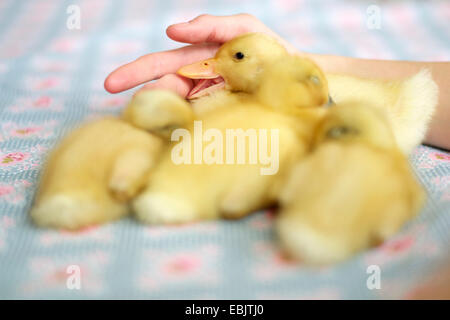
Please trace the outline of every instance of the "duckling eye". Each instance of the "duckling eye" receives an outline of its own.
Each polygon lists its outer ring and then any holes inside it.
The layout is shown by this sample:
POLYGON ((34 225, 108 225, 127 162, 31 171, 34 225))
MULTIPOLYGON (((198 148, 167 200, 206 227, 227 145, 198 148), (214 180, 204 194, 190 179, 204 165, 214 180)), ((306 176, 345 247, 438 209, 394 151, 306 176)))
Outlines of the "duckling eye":
POLYGON ((326 132, 326 136, 329 138, 334 139, 338 139, 346 135, 355 135, 359 133, 356 129, 344 126, 338 126, 332 128, 326 132))
POLYGON ((238 52, 234 54, 234 58, 239 59, 237 60, 242 60, 244 58, 244 54, 242 52, 238 52))
POLYGON ((310 81, 316 85, 320 85, 321 81, 320 81, 319 77, 315 76, 316 75, 311 75, 309 78, 310 81))

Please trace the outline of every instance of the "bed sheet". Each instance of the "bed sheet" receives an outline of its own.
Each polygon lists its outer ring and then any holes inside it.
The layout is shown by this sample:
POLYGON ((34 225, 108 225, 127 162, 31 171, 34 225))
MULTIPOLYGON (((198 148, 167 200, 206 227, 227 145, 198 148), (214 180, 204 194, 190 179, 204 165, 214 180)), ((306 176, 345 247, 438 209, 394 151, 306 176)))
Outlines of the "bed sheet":
POLYGON ((396 236, 382 246, 365 252, 337 266, 311 268, 285 260, 276 246, 272 226, 273 215, 269 211, 259 212, 239 221, 221 221, 166 227, 145 226, 130 218, 104 226, 84 229, 78 232, 44 230, 36 228, 30 223, 27 213, 37 186, 37 179, 46 154, 64 134, 85 120, 118 113, 133 92, 111 95, 103 90, 103 80, 112 69, 145 53, 180 46, 166 38, 164 30, 169 24, 192 18, 201 13, 228 14, 247 12, 254 14, 301 50, 369 58, 431 60, 449 61, 450 55, 450 1, 302 1, 291 0, 269 1, 221 1, 201 0, 179 1, 125 1, 111 0, 49 1, 1 0, 0 8, 0 298, 57 298, 68 299, 91 298, 276 299, 356 299, 401 298, 410 296, 421 283, 433 275, 449 257, 450 191, 450 153, 425 146, 418 147, 410 157, 415 171, 429 194, 426 208, 396 236), (367 282, 372 272, 371 264, 381 269, 381 289, 368 289, 367 282), (81 290, 67 286, 72 264, 81 269, 81 290), (81 13, 81 29, 71 29, 68 19, 74 11, 70 5, 77 5, 81 13))

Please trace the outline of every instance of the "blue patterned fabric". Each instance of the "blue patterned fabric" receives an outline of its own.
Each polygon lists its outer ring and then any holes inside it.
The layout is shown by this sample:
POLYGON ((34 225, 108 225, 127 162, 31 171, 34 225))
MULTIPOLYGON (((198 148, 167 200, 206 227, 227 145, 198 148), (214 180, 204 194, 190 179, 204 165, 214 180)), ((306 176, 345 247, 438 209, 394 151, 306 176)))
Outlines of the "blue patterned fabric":
POLYGON ((317 298, 406 298, 449 257, 450 191, 450 153, 421 145, 410 158, 416 173, 428 191, 428 204, 419 217, 410 223, 395 237, 380 247, 367 251, 340 265, 321 268, 310 268, 284 260, 275 243, 271 212, 260 212, 239 221, 221 221, 166 227, 152 227, 140 224, 130 218, 109 225, 73 232, 38 229, 31 224, 27 215, 37 184, 43 158, 61 137, 74 127, 87 119, 118 113, 133 92, 111 95, 103 90, 103 79, 116 67, 148 52, 172 48, 179 45, 168 40, 164 31, 169 24, 190 19, 201 13, 228 14, 247 12, 254 14, 300 49, 312 52, 385 59, 434 60, 448 61, 450 57, 450 3, 446 1, 301 1, 291 0, 269 1, 199 1, 37 0, 1 0, 0 8, 0 298, 184 298, 188 299, 219 298, 251 299, 256 298, 310 299, 317 298), (81 10, 81 30, 69 30, 66 26, 68 5, 77 4, 81 10), (369 290, 366 284, 369 265, 379 265, 381 272, 381 289, 369 290), (81 290, 69 290, 67 269, 71 264, 81 268, 81 290), (376 5, 381 15, 380 29, 368 28, 369 5, 376 5))

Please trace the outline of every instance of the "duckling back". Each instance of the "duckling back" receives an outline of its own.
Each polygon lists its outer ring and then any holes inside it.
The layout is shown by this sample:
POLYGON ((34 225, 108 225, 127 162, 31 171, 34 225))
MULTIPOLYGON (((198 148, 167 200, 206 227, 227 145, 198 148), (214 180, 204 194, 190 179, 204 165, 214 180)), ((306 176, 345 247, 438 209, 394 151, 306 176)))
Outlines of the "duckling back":
POLYGON ((415 178, 406 158, 398 149, 386 118, 381 116, 380 110, 362 105, 338 105, 333 107, 318 125, 312 151, 306 158, 293 167, 290 177, 280 195, 281 210, 276 227, 282 245, 291 256, 299 259, 308 264, 323 264, 339 262, 367 248, 378 245, 396 233, 401 227, 418 213, 424 202, 425 194, 422 188, 415 178))
POLYGON ((409 154, 412 150, 422 142, 425 136, 428 126, 436 108, 438 99, 438 88, 436 84, 433 80, 428 70, 423 70, 413 76, 403 80, 396 80, 390 81, 386 80, 364 79, 345 75, 329 74, 326 75, 329 85, 330 94, 336 103, 346 103, 352 101, 364 105, 371 105, 378 108, 386 110, 387 114, 398 144, 400 148, 405 154, 409 154))

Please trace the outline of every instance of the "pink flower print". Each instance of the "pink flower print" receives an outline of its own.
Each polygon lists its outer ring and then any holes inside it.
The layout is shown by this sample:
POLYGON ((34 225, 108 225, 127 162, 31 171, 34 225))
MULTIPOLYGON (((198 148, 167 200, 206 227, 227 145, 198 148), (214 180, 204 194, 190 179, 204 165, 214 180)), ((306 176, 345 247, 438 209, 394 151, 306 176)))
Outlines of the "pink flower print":
POLYGON ((438 191, 442 191, 441 199, 439 200, 444 201, 449 201, 450 199, 450 192, 449 188, 450 184, 450 176, 444 176, 442 177, 436 177, 431 180, 434 185, 436 186, 437 190, 438 191))
POLYGON ((301 3, 299 1, 295 0, 282 0, 277 3, 279 7, 280 8, 285 12, 295 12, 295 11, 300 9, 300 7, 301 3))
POLYGON ((292 274, 292 272, 296 272, 301 264, 301 262, 289 259, 281 249, 273 243, 262 241, 255 244, 253 248, 254 254, 258 258, 253 269, 254 277, 260 280, 271 280, 281 276, 286 276, 292 274))
POLYGON ((189 273, 193 272, 199 268, 201 264, 201 261, 196 257, 182 256, 178 256, 173 259, 169 260, 166 264, 164 268, 166 272, 174 274, 182 274, 189 273))
POLYGON ((66 37, 68 38, 62 38, 58 39, 52 43, 51 48, 54 52, 68 53, 73 51, 80 47, 81 43, 80 39, 76 38, 72 38, 66 37))
POLYGON ((395 254, 407 251, 408 250, 412 247, 415 242, 415 239, 411 236, 407 236, 402 238, 394 239, 391 241, 386 242, 379 248, 382 250, 386 252, 386 253, 395 254))
POLYGON ((46 78, 36 82, 35 87, 35 89, 41 90, 50 89, 55 87, 59 84, 59 80, 55 78, 46 78))
POLYGON ((0 165, 9 165, 17 163, 22 161, 28 157, 28 154, 20 152, 12 152, 14 153, 9 153, 4 156, 0 158, 0 165))
POLYGON ((117 108, 125 105, 126 102, 129 98, 123 96, 109 97, 98 96, 94 96, 91 103, 90 104, 90 109, 95 110, 101 110, 113 108, 117 108))
POLYGON ((41 130, 40 128, 34 127, 25 127, 27 128, 14 129, 10 132, 11 136, 22 137, 31 135, 41 130))
POLYGON ((7 216, 2 216, 4 217, 0 218, 0 251, 1 251, 6 248, 6 242, 5 240, 8 229, 9 229, 15 225, 15 221, 11 218, 7 216))
POLYGON ((86 241, 109 242, 112 238, 111 233, 111 229, 105 227, 93 226, 89 226, 75 231, 67 230, 49 231, 42 234, 39 240, 42 245, 47 246, 53 245, 65 241, 75 242, 76 241, 81 242, 86 241))
POLYGON ((14 191, 14 188, 12 186, 8 186, 2 185, 4 186, 0 186, 0 197, 10 194, 14 191))
POLYGON ((36 55, 36 57, 32 59, 32 64, 33 68, 37 71, 46 72, 58 72, 69 71, 69 68, 71 65, 67 63, 63 60, 57 60, 43 56, 36 55))
POLYGON ((68 275, 66 271, 66 268, 61 268, 53 271, 46 275, 45 279, 44 281, 48 284, 57 284, 64 283, 67 281, 68 275))
POLYGON ((65 285, 70 273, 67 273, 67 266, 72 265, 79 266, 81 270, 82 284, 83 291, 91 295, 97 295, 102 293, 104 286, 103 281, 105 262, 109 261, 103 257, 101 261, 97 257, 102 255, 105 256, 102 251, 97 251, 90 254, 81 256, 73 255, 65 258, 61 257, 51 257, 37 256, 31 258, 28 263, 29 276, 21 279, 22 283, 17 286, 28 296, 36 294, 42 295, 51 290, 55 290, 66 289, 65 285))
POLYGON ((435 152, 437 153, 433 153, 429 156, 432 156, 430 157, 439 161, 450 161, 450 155, 444 154, 445 153, 441 153, 435 152))
POLYGON ((257 214, 251 217, 250 219, 251 219, 249 223, 253 228, 260 230, 266 229, 270 227, 272 225, 275 213, 275 209, 268 209, 262 214, 257 214))
MULTIPOLYGON (((5 201, 6 201, 10 204, 17 204, 23 201, 24 201, 24 194, 25 188, 29 187, 31 184, 30 182, 23 180, 17 180, 10 185, 10 184, 6 184, 0 185, 0 200, 5 201)), ((0 226, 1 228, 1 223, 2 221, 0 218, 0 226)))
POLYGON ((55 63, 57 62, 48 64, 45 70, 45 71, 50 72, 61 72, 66 70, 66 66, 62 63, 55 63))
POLYGON ((115 41, 106 44, 105 49, 107 53, 118 54, 118 55, 125 54, 133 53, 138 51, 142 49, 142 44, 141 42, 133 41, 115 41))
POLYGON ((220 253, 217 246, 213 245, 206 245, 192 250, 180 252, 167 252, 167 250, 148 250, 144 256, 145 260, 142 265, 142 269, 138 278, 137 286, 145 290, 154 290, 163 286, 176 286, 182 283, 196 283, 202 285, 211 286, 217 284, 220 278, 217 271, 218 259, 220 253))
POLYGON ((117 97, 108 99, 104 102, 104 106, 109 107, 115 107, 120 106, 124 104, 125 100, 123 97, 117 97))
POLYGON ((8 68, 7 64, 3 63, 0 63, 0 74, 5 73, 8 69, 8 68))
POLYGON ((410 253, 412 248, 415 246, 415 251, 419 250, 419 248, 416 244, 416 238, 422 228, 418 228, 407 234, 387 241, 383 243, 378 247, 370 250, 364 260, 369 264, 383 265, 387 263, 390 263, 395 260, 399 260, 405 257, 410 253))
POLYGON ((184 232, 195 232, 204 234, 211 233, 216 233, 218 224, 215 222, 205 222, 201 223, 195 222, 190 222, 190 223, 169 225, 165 226, 153 226, 145 228, 145 236, 152 238, 159 238, 173 234, 180 234, 184 232))
POLYGON ((47 96, 43 96, 33 101, 33 106, 39 108, 43 108, 47 107, 51 104, 52 100, 51 97, 47 96))
POLYGON ((63 107, 61 102, 57 99, 46 95, 40 96, 35 97, 27 98, 20 98, 12 105, 7 108, 12 112, 17 113, 22 113, 27 112, 30 110, 61 111, 63 107))
POLYGON ((99 230, 99 227, 96 225, 92 225, 90 226, 86 226, 82 228, 75 230, 66 230, 64 229, 60 230, 61 234, 63 234, 67 236, 74 236, 82 234, 88 234, 97 230, 99 230))
POLYGON ((8 229, 14 226, 15 224, 15 220, 14 220, 10 217, 6 216, 3 216, 0 220, 0 229, 8 229))
POLYGON ((450 201, 450 193, 449 191, 445 191, 443 195, 442 195, 440 200, 443 201, 450 201))

